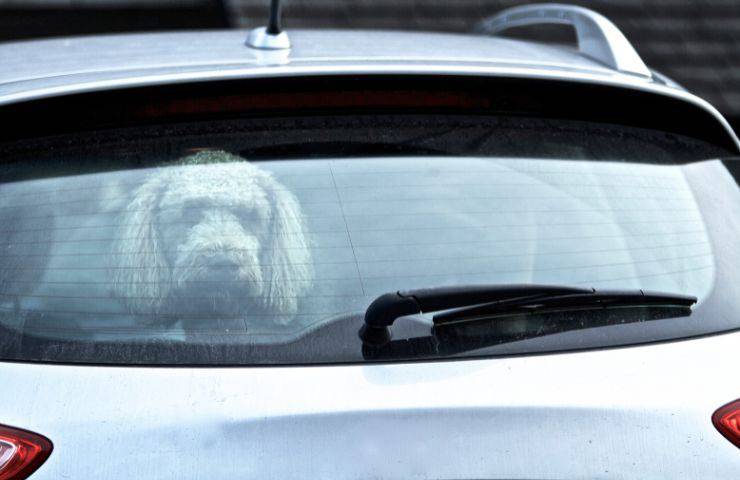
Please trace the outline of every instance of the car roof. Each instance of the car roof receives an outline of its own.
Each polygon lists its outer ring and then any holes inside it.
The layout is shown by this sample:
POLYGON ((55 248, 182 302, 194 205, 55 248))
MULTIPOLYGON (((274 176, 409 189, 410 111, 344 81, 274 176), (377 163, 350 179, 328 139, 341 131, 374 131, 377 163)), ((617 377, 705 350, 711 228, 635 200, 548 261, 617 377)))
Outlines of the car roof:
MULTIPOLYGON (((239 30, 136 34, 103 35, 16 42, 0 44, 0 50, 8 63, 0 74, 0 82, 86 71, 101 71, 121 68, 122 62, 127 62, 125 69, 134 69, 167 66, 172 68, 212 64, 255 65, 263 62, 264 52, 245 46, 246 32, 239 30)), ((311 62, 330 64, 341 62, 414 61, 454 63, 501 63, 592 71, 609 74, 608 68, 579 54, 577 50, 518 40, 467 34, 358 30, 290 30, 292 47, 287 60, 288 64, 311 62)))
POLYGON ((359 75, 387 74, 496 76, 503 77, 548 79, 623 87, 672 97, 695 105, 713 115, 736 145, 740 145, 729 124, 711 105, 658 75, 642 76, 619 71, 568 47, 476 34, 322 29, 318 30, 290 30, 291 49, 287 50, 261 50, 246 46, 247 32, 239 30, 103 35, 15 42, 0 44, 0 106, 25 101, 76 93, 132 87, 230 79, 354 74, 359 75))
POLYGON ((396 65, 444 69, 500 67, 524 70, 558 72, 562 75, 582 74, 631 82, 653 83, 649 80, 615 71, 581 54, 574 49, 516 40, 478 35, 411 32, 328 30, 290 30, 292 48, 287 52, 262 51, 245 46, 246 32, 237 30, 189 32, 89 36, 6 43, 0 45, 0 57, 4 66, 0 74, 0 98, 16 93, 47 87, 109 81, 133 76, 141 78, 181 74, 195 75, 199 72, 211 72, 270 68, 298 72, 305 68, 327 68, 350 71, 396 65))

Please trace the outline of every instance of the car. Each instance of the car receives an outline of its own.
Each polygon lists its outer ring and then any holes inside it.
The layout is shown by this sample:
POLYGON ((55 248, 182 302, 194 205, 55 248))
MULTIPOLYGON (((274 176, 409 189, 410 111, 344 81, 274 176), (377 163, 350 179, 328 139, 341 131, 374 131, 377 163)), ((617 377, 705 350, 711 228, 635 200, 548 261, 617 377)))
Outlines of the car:
POLYGON ((471 34, 281 29, 279 3, 274 1, 267 26, 250 32, 224 31, 93 36, 0 44, 0 159, 0 479, 76 478, 560 479, 728 479, 740 477, 740 388, 736 379, 740 355, 740 207, 738 138, 715 108, 644 64, 630 43, 608 19, 586 8, 554 4, 514 7, 482 21, 471 34), (500 36, 514 27, 565 24, 577 34, 576 48, 500 36))

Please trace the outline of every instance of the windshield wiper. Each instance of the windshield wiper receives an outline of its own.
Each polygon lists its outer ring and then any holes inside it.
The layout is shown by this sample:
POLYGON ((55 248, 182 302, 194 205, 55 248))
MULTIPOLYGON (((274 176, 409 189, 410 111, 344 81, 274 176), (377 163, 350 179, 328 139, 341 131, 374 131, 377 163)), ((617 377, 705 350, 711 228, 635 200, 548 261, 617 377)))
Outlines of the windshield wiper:
POLYGON ((649 292, 641 290, 597 290, 592 288, 540 285, 484 285, 476 286, 445 287, 402 291, 381 295, 372 302, 365 312, 364 324, 359 333, 364 344, 380 347, 391 340, 390 327, 397 318, 408 315, 451 310, 433 317, 435 325, 469 321, 501 315, 506 315, 554 310, 563 311, 600 308, 649 306, 654 307, 689 307, 698 301, 696 297, 676 294, 649 292))

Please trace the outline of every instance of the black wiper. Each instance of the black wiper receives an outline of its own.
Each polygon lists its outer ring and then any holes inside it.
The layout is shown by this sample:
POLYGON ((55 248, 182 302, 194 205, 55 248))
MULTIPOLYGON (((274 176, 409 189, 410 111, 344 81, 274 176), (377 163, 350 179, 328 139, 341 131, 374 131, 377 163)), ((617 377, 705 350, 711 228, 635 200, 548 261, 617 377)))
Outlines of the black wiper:
POLYGON ((486 285, 478 286, 445 287, 403 291, 381 295, 372 302, 365 312, 364 324, 359 333, 364 344, 380 347, 391 340, 390 327, 397 318, 408 315, 452 310, 434 317, 435 325, 489 318, 493 316, 552 310, 561 311, 601 308, 650 306, 655 307, 689 307, 698 301, 696 297, 666 293, 646 292, 642 290, 596 290, 592 288, 540 285, 486 285))

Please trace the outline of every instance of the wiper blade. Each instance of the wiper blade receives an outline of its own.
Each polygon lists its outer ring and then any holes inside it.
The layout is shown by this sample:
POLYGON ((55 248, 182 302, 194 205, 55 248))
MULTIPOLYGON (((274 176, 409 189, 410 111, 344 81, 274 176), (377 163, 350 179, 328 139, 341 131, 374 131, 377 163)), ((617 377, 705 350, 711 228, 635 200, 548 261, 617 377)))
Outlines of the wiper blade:
POLYGON ((487 318, 501 314, 507 315, 516 313, 539 312, 546 310, 562 310, 585 309, 619 307, 657 306, 676 307, 689 307, 698 301, 696 297, 666 293, 651 292, 640 290, 621 291, 617 290, 598 290, 592 289, 588 292, 562 295, 545 295, 499 301, 455 310, 434 316, 433 321, 435 325, 445 324, 460 321, 465 321, 482 317, 487 318))
POLYGON ((438 325, 448 323, 466 321, 495 316, 555 309, 560 311, 573 309, 648 306, 688 307, 697 302, 696 297, 666 293, 645 292, 641 290, 597 290, 589 288, 543 285, 484 285, 476 286, 444 287, 395 292, 382 295, 375 299, 367 309, 365 315, 365 322, 359 333, 364 344, 376 346, 384 345, 391 340, 390 327, 397 318, 408 315, 449 310, 453 311, 434 316, 434 323, 438 325))

